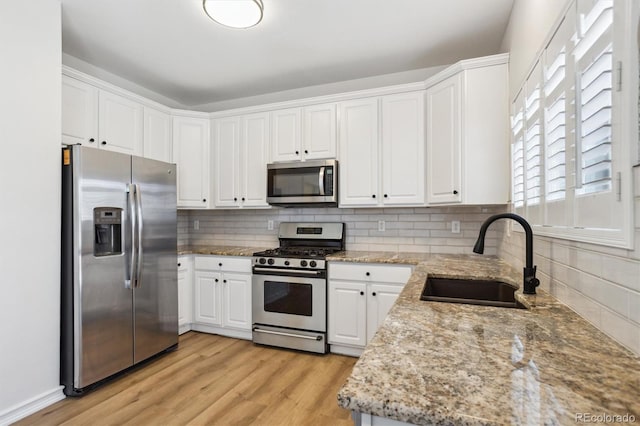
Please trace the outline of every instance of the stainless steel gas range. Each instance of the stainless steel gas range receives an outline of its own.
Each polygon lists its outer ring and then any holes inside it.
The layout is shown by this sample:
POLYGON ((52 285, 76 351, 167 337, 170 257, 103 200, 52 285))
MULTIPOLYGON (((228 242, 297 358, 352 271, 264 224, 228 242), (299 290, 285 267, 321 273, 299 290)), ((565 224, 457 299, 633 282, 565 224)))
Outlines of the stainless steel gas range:
POLYGON ((252 302, 253 328, 253 339, 255 343, 321 353, 327 353, 327 274, 326 255, 344 250, 345 236, 345 228, 343 223, 308 223, 282 222, 279 227, 279 248, 254 253, 253 263, 252 302))

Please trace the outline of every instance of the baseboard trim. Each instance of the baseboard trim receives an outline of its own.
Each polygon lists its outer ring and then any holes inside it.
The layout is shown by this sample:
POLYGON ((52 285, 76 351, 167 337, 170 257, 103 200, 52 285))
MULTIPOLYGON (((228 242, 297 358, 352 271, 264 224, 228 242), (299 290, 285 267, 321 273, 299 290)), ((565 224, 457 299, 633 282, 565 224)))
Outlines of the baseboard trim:
POLYGON ((8 425, 28 416, 36 412, 65 398, 63 391, 63 386, 59 386, 49 391, 43 393, 16 405, 0 413, 0 426, 8 425))

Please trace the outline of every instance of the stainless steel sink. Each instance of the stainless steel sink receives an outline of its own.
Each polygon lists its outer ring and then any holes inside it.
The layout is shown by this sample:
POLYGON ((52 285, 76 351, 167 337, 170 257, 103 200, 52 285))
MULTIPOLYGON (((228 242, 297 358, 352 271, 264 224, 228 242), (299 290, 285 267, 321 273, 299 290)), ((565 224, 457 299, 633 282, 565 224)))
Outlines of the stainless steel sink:
POLYGON ((526 309, 526 306, 516 300, 514 294, 517 289, 511 285, 504 282, 492 280, 478 280, 462 279, 440 278, 427 278, 420 300, 480 305, 513 308, 526 309))

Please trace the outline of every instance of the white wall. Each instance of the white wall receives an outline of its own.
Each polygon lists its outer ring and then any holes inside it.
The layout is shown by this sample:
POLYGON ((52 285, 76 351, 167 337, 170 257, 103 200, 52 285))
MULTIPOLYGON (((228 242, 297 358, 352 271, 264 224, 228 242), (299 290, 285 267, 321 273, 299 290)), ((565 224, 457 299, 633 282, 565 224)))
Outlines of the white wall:
POLYGON ((515 0, 510 19, 501 46, 501 51, 510 53, 509 77, 510 81, 510 99, 514 98, 530 70, 534 59, 541 49, 542 45, 550 30, 568 4, 570 0, 515 0))
MULTIPOLYGON (((534 237, 534 261, 537 265, 542 288, 552 294, 598 328, 640 356, 640 166, 634 169, 634 188, 635 228, 635 249, 627 250, 552 238, 534 237)), ((510 93, 512 98, 516 95, 541 48, 543 43, 565 9, 568 1, 554 0, 516 0, 502 46, 505 51, 510 51, 510 93)), ((498 248, 498 255, 517 268, 522 268, 524 256, 524 235, 520 232, 512 232, 509 236, 506 232, 498 248)), ((631 18, 637 21, 637 16, 631 18)))
POLYGON ((60 196, 60 110, 61 18, 59 0, 33 0, 29 1, 3 1, 0 5, 0 49, 2 65, 0 69, 0 123, 2 208, 0 212, 0 329, 0 424, 8 423, 29 412, 63 397, 59 384, 59 308, 60 196))

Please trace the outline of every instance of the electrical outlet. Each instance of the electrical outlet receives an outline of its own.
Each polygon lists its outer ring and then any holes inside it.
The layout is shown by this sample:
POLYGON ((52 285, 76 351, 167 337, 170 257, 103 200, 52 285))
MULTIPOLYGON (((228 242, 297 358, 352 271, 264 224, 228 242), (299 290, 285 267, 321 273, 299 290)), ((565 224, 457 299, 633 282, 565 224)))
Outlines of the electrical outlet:
POLYGON ((379 222, 378 220, 378 231, 380 232, 384 232, 386 229, 386 225, 384 220, 380 220, 379 222))
POLYGON ((267 229, 269 230, 273 230, 274 228, 274 221, 272 220, 268 220, 267 225, 267 229))
POLYGON ((460 221, 455 220, 457 221, 451 221, 451 232, 454 233, 460 233, 460 221))
POLYGON ((199 220, 194 220, 193 225, 194 230, 199 230, 199 220))

